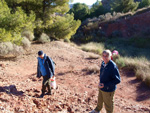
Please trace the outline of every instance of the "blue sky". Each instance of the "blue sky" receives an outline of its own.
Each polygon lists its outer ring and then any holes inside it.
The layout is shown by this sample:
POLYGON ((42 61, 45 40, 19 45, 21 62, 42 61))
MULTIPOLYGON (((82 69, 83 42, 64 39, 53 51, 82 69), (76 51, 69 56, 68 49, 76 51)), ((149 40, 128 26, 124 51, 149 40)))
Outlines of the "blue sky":
POLYGON ((73 0, 73 3, 78 3, 76 2, 83 3, 84 3, 88 5, 91 5, 97 1, 98 0, 73 0))

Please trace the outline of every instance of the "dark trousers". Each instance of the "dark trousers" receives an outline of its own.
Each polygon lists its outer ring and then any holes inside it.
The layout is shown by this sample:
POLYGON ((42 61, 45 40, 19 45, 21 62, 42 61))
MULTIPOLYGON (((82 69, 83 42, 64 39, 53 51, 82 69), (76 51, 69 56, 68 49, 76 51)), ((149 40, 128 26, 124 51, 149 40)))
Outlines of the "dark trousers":
POLYGON ((49 93, 51 93, 50 80, 50 78, 46 76, 43 76, 42 89, 42 94, 45 94, 46 90, 46 86, 47 88, 49 93))

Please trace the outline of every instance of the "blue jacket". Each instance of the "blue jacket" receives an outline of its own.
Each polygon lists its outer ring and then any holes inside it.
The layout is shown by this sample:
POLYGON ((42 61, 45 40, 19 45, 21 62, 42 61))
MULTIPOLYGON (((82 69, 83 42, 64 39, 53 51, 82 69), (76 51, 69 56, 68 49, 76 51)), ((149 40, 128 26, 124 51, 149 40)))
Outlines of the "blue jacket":
POLYGON ((47 57, 45 54, 43 59, 42 60, 39 56, 38 58, 38 62, 40 71, 42 75, 42 76, 46 76, 47 74, 46 67, 45 69, 44 63, 47 57))
POLYGON ((118 68, 115 63, 111 60, 107 63, 106 67, 104 61, 102 62, 100 72, 100 83, 103 83, 104 84, 104 88, 101 88, 102 91, 108 92, 112 92, 116 90, 116 85, 121 82, 120 77, 119 71, 118 68))
MULTIPOLYGON (((45 55, 44 57, 46 57, 43 63, 46 70, 46 75, 47 73, 48 78, 50 78, 54 75, 55 67, 53 60, 48 56, 45 55)), ((40 70, 39 60, 38 59, 37 72, 37 76, 39 79, 42 75, 41 71, 40 70)))

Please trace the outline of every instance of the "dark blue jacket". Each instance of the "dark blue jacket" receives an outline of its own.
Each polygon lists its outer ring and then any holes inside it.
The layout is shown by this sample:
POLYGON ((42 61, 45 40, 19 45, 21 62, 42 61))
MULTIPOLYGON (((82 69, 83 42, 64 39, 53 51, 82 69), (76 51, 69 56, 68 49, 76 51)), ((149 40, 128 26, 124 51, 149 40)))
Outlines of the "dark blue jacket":
POLYGON ((100 83, 103 83, 104 84, 104 88, 101 88, 102 91, 108 92, 112 92, 116 90, 116 85, 121 82, 120 77, 119 71, 118 68, 115 63, 111 60, 106 64, 108 65, 104 66, 105 65, 104 61, 102 62, 100 72, 100 83))
MULTIPOLYGON (((55 66, 53 60, 48 56, 46 56, 46 60, 44 62, 44 67, 45 67, 48 78, 51 78, 54 74, 55 70, 55 66)), ((37 76, 39 79, 42 75, 40 71, 39 63, 38 61, 37 70, 37 76)))

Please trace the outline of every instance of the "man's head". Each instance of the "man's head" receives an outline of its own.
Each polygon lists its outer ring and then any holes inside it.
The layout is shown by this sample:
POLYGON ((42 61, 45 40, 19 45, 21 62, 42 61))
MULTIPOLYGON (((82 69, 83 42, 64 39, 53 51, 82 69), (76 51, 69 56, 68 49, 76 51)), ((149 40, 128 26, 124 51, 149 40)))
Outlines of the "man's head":
POLYGON ((112 55, 110 50, 104 50, 102 54, 102 57, 106 65, 108 63, 111 58, 112 55))
POLYGON ((39 51, 38 54, 38 55, 42 60, 44 58, 44 54, 43 51, 39 51))

